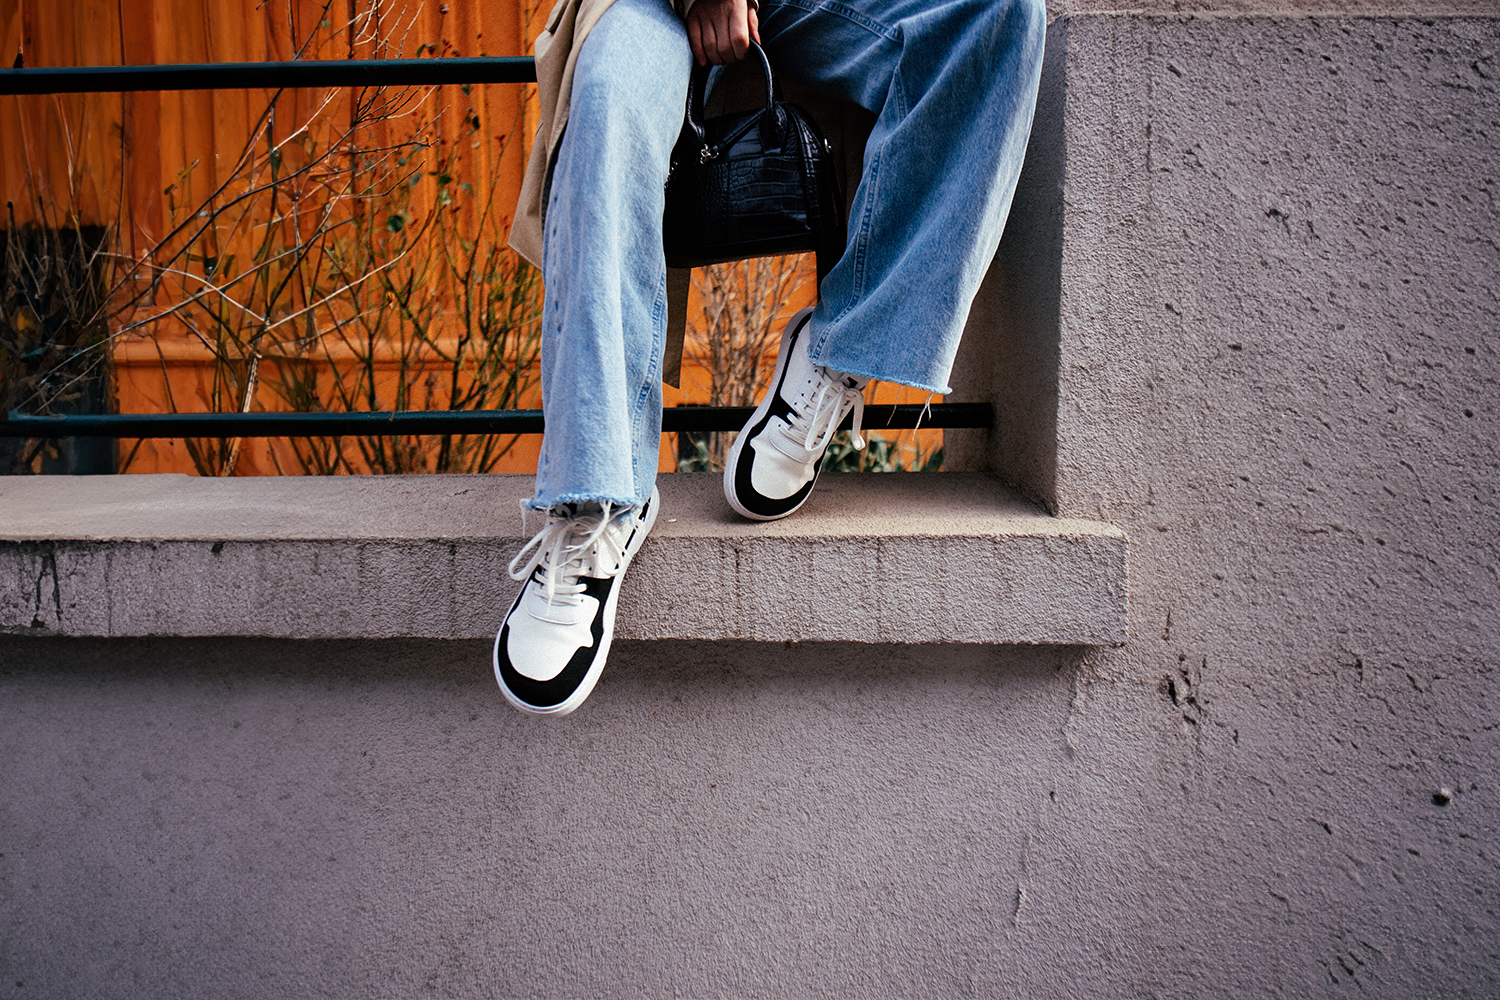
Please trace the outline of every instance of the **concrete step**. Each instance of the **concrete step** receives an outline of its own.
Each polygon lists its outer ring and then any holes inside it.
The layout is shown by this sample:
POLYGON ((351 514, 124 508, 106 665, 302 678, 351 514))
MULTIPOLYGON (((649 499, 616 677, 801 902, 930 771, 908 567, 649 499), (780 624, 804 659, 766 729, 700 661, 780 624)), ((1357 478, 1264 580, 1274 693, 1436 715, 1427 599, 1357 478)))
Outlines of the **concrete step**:
MULTIPOLYGON (((156 475, 0 478, 0 632, 72 636, 249 636, 299 638, 491 637, 515 587, 506 564, 540 522, 534 514, 524 529, 517 501, 531 492, 530 476, 301 477, 216 479, 156 475)), ((1125 641, 1127 540, 1121 530, 1103 523, 1050 517, 981 473, 826 475, 803 511, 781 522, 752 525, 728 510, 715 474, 662 475, 663 508, 656 529, 631 568, 620 606, 620 638, 1107 644, 1125 641)))

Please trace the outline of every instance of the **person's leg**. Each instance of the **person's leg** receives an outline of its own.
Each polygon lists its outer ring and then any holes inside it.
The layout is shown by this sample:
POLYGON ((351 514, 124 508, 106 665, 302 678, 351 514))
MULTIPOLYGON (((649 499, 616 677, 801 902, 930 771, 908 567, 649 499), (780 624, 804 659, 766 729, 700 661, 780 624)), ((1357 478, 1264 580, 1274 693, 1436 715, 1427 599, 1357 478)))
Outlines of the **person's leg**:
POLYGON ((866 147, 864 172, 850 204, 849 239, 844 257, 824 280, 808 332, 811 360, 841 372, 944 392, 970 305, 997 249, 1025 154, 1039 81, 1045 31, 1045 4, 1040 0, 767 0, 761 5, 760 36, 774 63, 783 71, 875 112, 878 117, 866 147))
POLYGON ((1045 22, 1043 0, 762 0, 760 38, 777 70, 878 114, 865 151, 863 175, 851 201, 848 240, 844 255, 820 284, 820 299, 809 317, 799 313, 783 335, 771 387, 737 439, 726 464, 723 489, 731 506, 744 516, 764 521, 787 516, 807 501, 828 445, 845 414, 856 408, 856 442, 861 391, 871 377, 943 394, 974 296, 996 251, 1024 157, 1040 74, 1045 22))
POLYGON ((611 644, 621 578, 655 521, 660 501, 653 490, 660 444, 661 402, 660 364, 665 337, 665 265, 662 246, 664 188, 672 146, 680 130, 691 61, 684 29, 667 0, 616 0, 587 35, 576 65, 568 120, 552 176, 545 232, 542 387, 546 426, 534 495, 528 506, 546 512, 544 526, 510 565, 512 577, 524 581, 497 634, 492 654, 495 677, 510 703, 525 712, 564 715, 586 700, 601 673, 611 644))
POLYGON ((536 510, 579 500, 608 501, 618 506, 641 505, 651 494, 658 460, 662 400, 660 374, 666 319, 665 265, 661 231, 665 185, 671 150, 680 132, 691 60, 684 29, 667 0, 616 0, 592 29, 579 53, 566 129, 558 153, 549 195, 543 266, 545 288, 541 374, 546 425, 532 506, 536 510))

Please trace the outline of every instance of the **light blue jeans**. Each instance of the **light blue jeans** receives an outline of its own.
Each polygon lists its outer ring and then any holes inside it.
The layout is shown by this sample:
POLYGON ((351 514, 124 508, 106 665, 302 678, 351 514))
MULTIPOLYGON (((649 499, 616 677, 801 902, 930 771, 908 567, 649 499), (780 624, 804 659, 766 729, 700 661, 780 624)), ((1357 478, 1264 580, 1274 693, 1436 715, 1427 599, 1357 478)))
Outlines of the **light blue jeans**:
MULTIPOLYGON (((844 256, 823 281, 812 321, 811 358, 836 370, 943 394, 973 298, 998 247, 1023 160, 1040 77, 1045 23, 1045 0, 760 0, 760 36, 775 68, 837 98, 860 104, 878 116, 864 154, 864 172, 850 203, 849 239, 844 256)), ((666 0, 615 0, 586 39, 577 64, 567 127, 560 146, 549 194, 543 273, 546 289, 541 377, 546 426, 532 508, 591 499, 638 506, 650 496, 659 458, 662 396, 660 370, 665 339, 666 299, 661 223, 670 152, 679 134, 692 59, 683 27, 666 0)))

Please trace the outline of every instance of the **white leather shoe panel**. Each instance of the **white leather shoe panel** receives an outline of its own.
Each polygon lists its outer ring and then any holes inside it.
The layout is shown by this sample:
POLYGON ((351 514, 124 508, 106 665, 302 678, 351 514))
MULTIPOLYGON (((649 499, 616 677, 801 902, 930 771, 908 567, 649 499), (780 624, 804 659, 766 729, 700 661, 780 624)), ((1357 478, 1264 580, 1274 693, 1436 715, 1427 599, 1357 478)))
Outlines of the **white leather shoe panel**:
POLYGON ((813 469, 811 464, 801 462, 785 454, 772 443, 766 444, 767 433, 759 436, 750 442, 754 455, 750 478, 753 489, 762 496, 773 499, 782 499, 792 496, 812 478, 813 469))
POLYGON ((528 593, 516 613, 510 617, 507 649, 511 663, 519 674, 537 681, 546 681, 558 676, 579 649, 593 646, 593 637, 590 625, 599 601, 585 596, 578 608, 560 609, 582 613, 581 620, 563 625, 532 614, 527 606, 534 602, 546 606, 545 599, 539 594, 528 593))

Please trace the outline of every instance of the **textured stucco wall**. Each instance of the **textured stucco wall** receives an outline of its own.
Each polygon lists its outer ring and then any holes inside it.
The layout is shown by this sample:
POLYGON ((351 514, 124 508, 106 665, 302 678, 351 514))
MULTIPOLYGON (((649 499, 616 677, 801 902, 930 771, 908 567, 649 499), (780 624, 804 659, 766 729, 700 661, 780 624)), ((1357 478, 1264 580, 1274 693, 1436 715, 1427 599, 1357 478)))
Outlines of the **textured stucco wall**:
POLYGON ((1049 19, 1089 14, 1137 13, 1147 14, 1247 15, 1385 16, 1421 17, 1462 15, 1473 16, 1494 16, 1495 0, 1140 0, 1128 3, 1101 2, 1097 0, 1048 0, 1049 19))
POLYGON ((1102 654, 1083 671, 1067 727, 1078 768, 1063 786, 1020 921, 1062 926, 1085 955, 1057 973, 1077 983, 1176 995, 1309 995, 1344 990, 1399 997, 1493 996, 1500 992, 1500 882, 1494 830, 1500 829, 1497 583, 1500 362, 1497 328, 1500 23, 1493 20, 1080 18, 1065 25, 1068 40, 1055 495, 1058 512, 1120 523, 1132 537, 1131 643, 1102 654))
POLYGON ((242 997, 951 996, 1008 994, 1030 976, 1020 952, 1000 960, 1028 850, 1066 750, 1063 731, 1076 652, 1035 648, 621 642, 611 657, 607 683, 581 712, 554 723, 522 717, 503 704, 486 673, 487 643, 0 639, 0 750, 7 793, 0 803, 0 997, 242 997))
POLYGON ((625 642, 586 709, 553 727, 512 715, 489 688, 483 644, 0 640, 0 996, 509 996, 1492 997, 1500 993, 1500 719, 1497 548, 1497 154, 1500 23, 1494 19, 1078 16, 1054 24, 1050 135, 1028 177, 995 281, 1053 297, 1055 311, 1014 307, 992 286, 979 315, 1000 328, 996 378, 1053 370, 1056 386, 1017 390, 1054 407, 993 452, 1003 471, 1065 514, 1118 523, 1131 537, 1131 640, 1119 649, 625 642))
MULTIPOLYGON (((514 589, 506 568, 537 528, 516 506, 532 490, 532 477, 515 475, 203 477, 135 476, 0 477, 0 634, 88 637, 203 636, 305 639, 492 638, 514 589)), ((1129 540, 1113 525, 1053 517, 1016 498, 990 475, 825 475, 798 517, 760 525, 738 517, 725 502, 719 473, 682 473, 661 478, 661 517, 632 568, 618 608, 617 638, 1110 645, 1125 639, 1129 540)))

